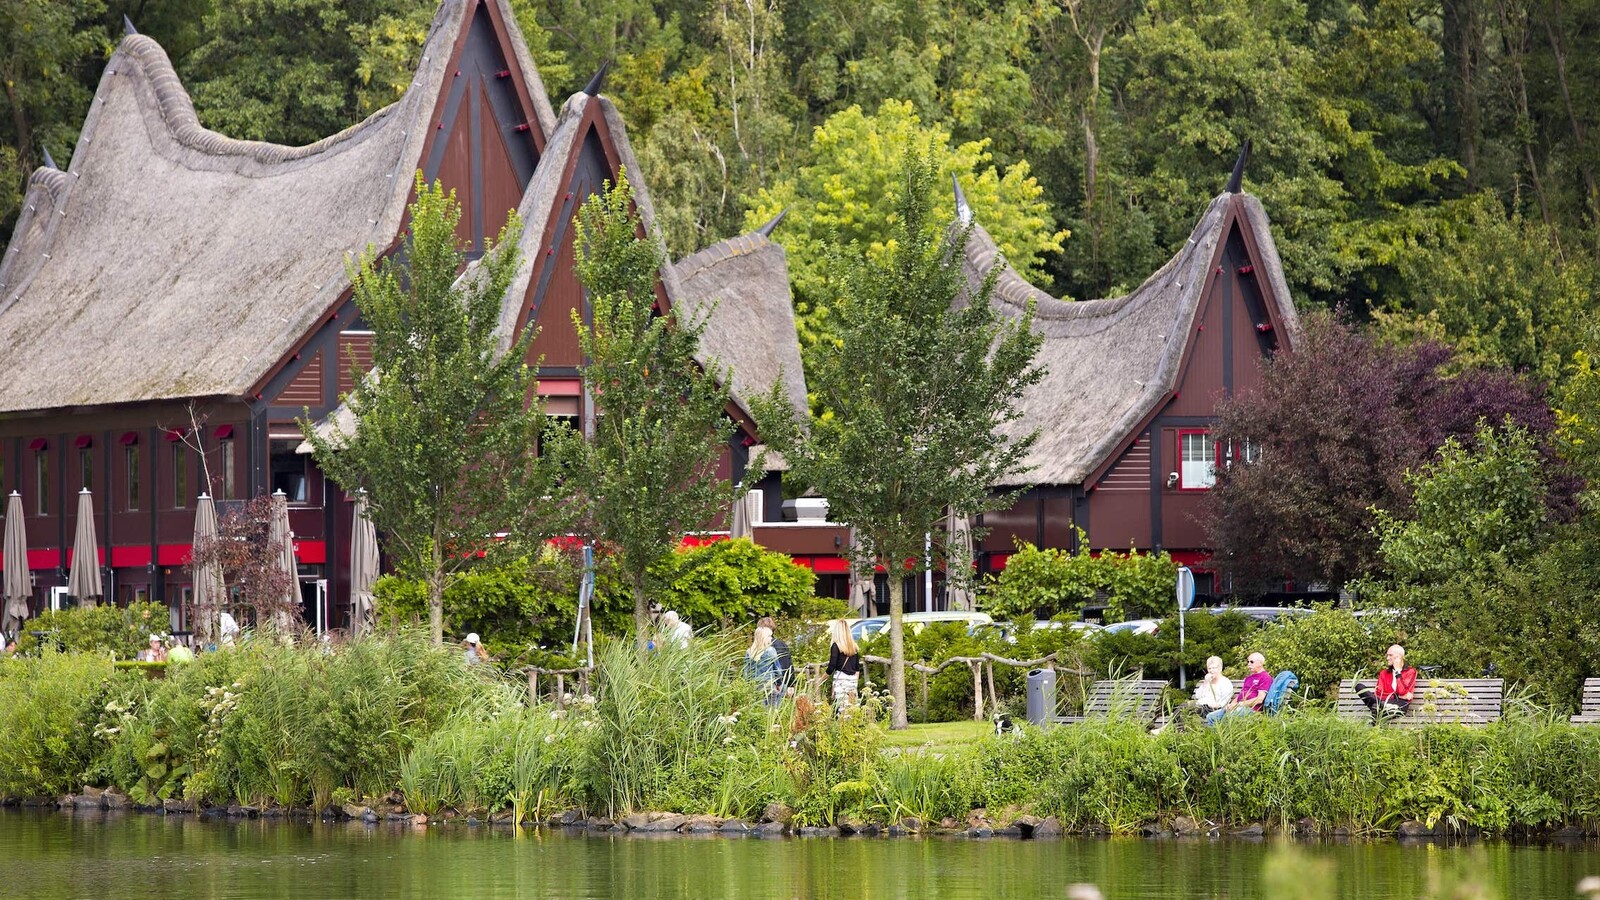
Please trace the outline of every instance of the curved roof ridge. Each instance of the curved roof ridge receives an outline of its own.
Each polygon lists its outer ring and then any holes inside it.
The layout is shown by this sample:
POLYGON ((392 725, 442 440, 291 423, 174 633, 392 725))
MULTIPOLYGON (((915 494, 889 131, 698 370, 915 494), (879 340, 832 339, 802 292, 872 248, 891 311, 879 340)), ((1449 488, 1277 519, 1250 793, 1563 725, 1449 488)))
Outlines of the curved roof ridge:
POLYGON ((727 238, 693 253, 676 262, 673 267, 678 270, 680 280, 687 280, 702 271, 713 267, 731 258, 755 252, 775 243, 758 231, 752 231, 727 238))

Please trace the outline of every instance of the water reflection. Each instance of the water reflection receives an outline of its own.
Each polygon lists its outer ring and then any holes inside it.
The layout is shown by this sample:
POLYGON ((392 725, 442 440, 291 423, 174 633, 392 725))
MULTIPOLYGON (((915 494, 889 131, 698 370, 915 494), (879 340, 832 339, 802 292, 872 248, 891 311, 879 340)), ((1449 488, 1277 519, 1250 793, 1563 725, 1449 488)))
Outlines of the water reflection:
MULTIPOLYGON (((1277 843, 1203 840, 1079 839, 1034 842, 960 839, 791 839, 593 836, 457 826, 427 827, 268 820, 229 821, 134 814, 85 814, 0 810, 0 896, 39 898, 110 898, 115 897, 264 898, 433 896, 587 898, 845 898, 852 900, 922 900, 928 898, 1060 897, 1072 882, 1097 883, 1109 900, 1128 898, 1261 897, 1263 867, 1277 843)), ((1568 897, 1585 874, 1600 874, 1600 844, 1521 846, 1497 842, 1463 846, 1357 841, 1298 845, 1314 871, 1330 870, 1307 896, 1366 898, 1419 897, 1459 880, 1486 884, 1502 897, 1568 897)))

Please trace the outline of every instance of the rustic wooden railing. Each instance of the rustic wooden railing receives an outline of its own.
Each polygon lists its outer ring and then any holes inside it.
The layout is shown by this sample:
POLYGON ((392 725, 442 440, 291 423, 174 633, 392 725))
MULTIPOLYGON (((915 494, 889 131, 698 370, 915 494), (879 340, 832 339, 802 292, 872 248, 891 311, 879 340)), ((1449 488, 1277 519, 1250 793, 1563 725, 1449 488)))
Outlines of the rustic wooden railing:
MULTIPOLYGON (((995 664, 1030 669, 1040 667, 1056 669, 1059 661, 1056 653, 1029 660, 1018 660, 986 652, 980 655, 952 657, 936 665, 931 665, 921 662, 907 661, 907 669, 921 675, 921 701, 924 709, 928 707, 929 683, 932 677, 957 664, 965 664, 972 673, 974 696, 974 721, 985 721, 985 688, 991 707, 998 707, 999 701, 995 685, 994 668, 995 664)), ((824 663, 807 663, 806 667, 808 692, 819 696, 824 678, 824 663)), ((862 690, 870 688, 870 670, 867 664, 890 665, 891 659, 865 654, 862 658, 862 690)), ((1094 673, 1077 668, 1065 668, 1065 673, 1087 678, 1094 673)))

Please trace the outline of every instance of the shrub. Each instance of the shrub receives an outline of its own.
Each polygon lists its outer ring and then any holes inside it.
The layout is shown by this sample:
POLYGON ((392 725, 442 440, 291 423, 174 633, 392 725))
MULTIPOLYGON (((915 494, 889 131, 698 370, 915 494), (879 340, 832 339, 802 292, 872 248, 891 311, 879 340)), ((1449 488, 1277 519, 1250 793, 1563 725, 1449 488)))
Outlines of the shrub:
POLYGON ((41 657, 0 659, 0 797, 54 797, 77 789, 92 762, 96 738, 92 728, 115 685, 141 676, 115 674, 110 660, 96 654, 63 654, 47 651, 41 657))
POLYGON ((116 728, 96 770, 140 802, 179 796, 219 803, 327 806, 336 792, 378 797, 398 785, 401 755, 411 744, 441 727, 454 711, 494 693, 495 684, 479 672, 466 669, 455 652, 432 648, 422 635, 404 634, 353 641, 331 655, 319 646, 298 648, 267 641, 248 641, 233 650, 201 655, 193 665, 171 668, 165 681, 135 682, 119 698, 121 710, 109 727, 116 728))
MULTIPOLYGON (((443 600, 446 633, 461 637, 472 631, 480 634, 489 653, 506 667, 519 663, 541 664, 567 660, 564 654, 572 639, 582 569, 570 555, 551 548, 533 559, 514 560, 504 565, 479 567, 457 575, 446 585, 443 600), (536 652, 548 647, 557 657, 536 652)), ((380 619, 392 625, 426 622, 428 606, 427 587, 423 581, 384 575, 374 587, 380 619)), ((630 621, 631 603, 617 583, 604 556, 597 563, 595 603, 592 612, 595 633, 621 633, 630 621)))
MULTIPOLYGON (((1309 616, 1287 618, 1247 634, 1239 653, 1262 652, 1271 671, 1292 670, 1299 676, 1302 693, 1332 700, 1336 695, 1339 680, 1362 674, 1370 678, 1383 665, 1385 649, 1399 638, 1398 627, 1392 618, 1376 615, 1357 619, 1349 610, 1322 605, 1309 616)), ((1411 662, 1428 661, 1413 652, 1411 662)))
POLYGON ((35 631, 45 633, 43 641, 59 651, 92 653, 130 660, 147 646, 149 633, 166 631, 170 627, 167 607, 156 603, 134 603, 125 608, 104 604, 89 608, 78 607, 66 610, 45 612, 25 624, 18 638, 18 650, 25 655, 39 650, 41 638, 35 636, 35 631))
POLYGON ((685 619, 701 627, 721 622, 724 626, 747 623, 763 615, 793 617, 814 600, 814 576, 811 570, 794 562, 788 555, 763 549, 747 538, 713 542, 699 547, 679 550, 652 566, 651 576, 660 586, 656 600, 662 608, 675 610, 685 619))
MULTIPOLYGON (((1109 675, 1142 672, 1145 679, 1177 681, 1180 654, 1178 621, 1174 618, 1162 619, 1156 634, 1137 634, 1130 632, 1098 634, 1086 646, 1085 662, 1097 672, 1109 675)), ((1203 674, 1205 658, 1212 655, 1220 656, 1230 671, 1242 676, 1244 658, 1239 649, 1241 641, 1259 625, 1254 620, 1237 613, 1214 614, 1201 610, 1185 615, 1184 644, 1181 658, 1190 675, 1203 674)))
POLYGON ((1177 573, 1176 565, 1168 553, 1142 553, 1132 548, 1126 553, 1108 550, 1095 554, 1070 552, 1019 542, 1017 552, 1011 556, 999 577, 990 579, 983 605, 995 618, 1008 620, 1080 616, 1084 606, 1102 594, 1107 597, 1107 615, 1116 619, 1145 617, 1168 607, 1177 573))

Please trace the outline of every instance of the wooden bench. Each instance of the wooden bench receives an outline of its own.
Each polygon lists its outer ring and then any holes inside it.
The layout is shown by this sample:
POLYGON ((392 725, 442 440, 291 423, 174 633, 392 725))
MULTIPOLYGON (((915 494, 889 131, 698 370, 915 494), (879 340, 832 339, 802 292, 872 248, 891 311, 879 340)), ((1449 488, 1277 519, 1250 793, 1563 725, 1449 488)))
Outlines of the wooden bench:
POLYGON ((1574 724, 1600 724, 1600 678, 1589 678, 1584 681, 1580 710, 1579 714, 1572 716, 1570 721, 1574 724))
POLYGON ((1156 680, 1101 680, 1093 683, 1085 700, 1084 714, 1080 716, 1058 716, 1053 719, 1058 725, 1082 722, 1088 719, 1116 716, 1148 721, 1157 720, 1162 712, 1162 699, 1168 682, 1156 680))
MULTIPOLYGON (((1498 721, 1501 717, 1504 681, 1497 678, 1471 679, 1442 679, 1418 677, 1413 700, 1405 715, 1386 719, 1389 724, 1407 726, 1446 723, 1475 725, 1498 721)), ((1340 682, 1336 713, 1342 718, 1371 720, 1371 712, 1355 691, 1356 679, 1347 679, 1340 682)), ((1360 680, 1369 686, 1376 686, 1376 677, 1360 680)))

